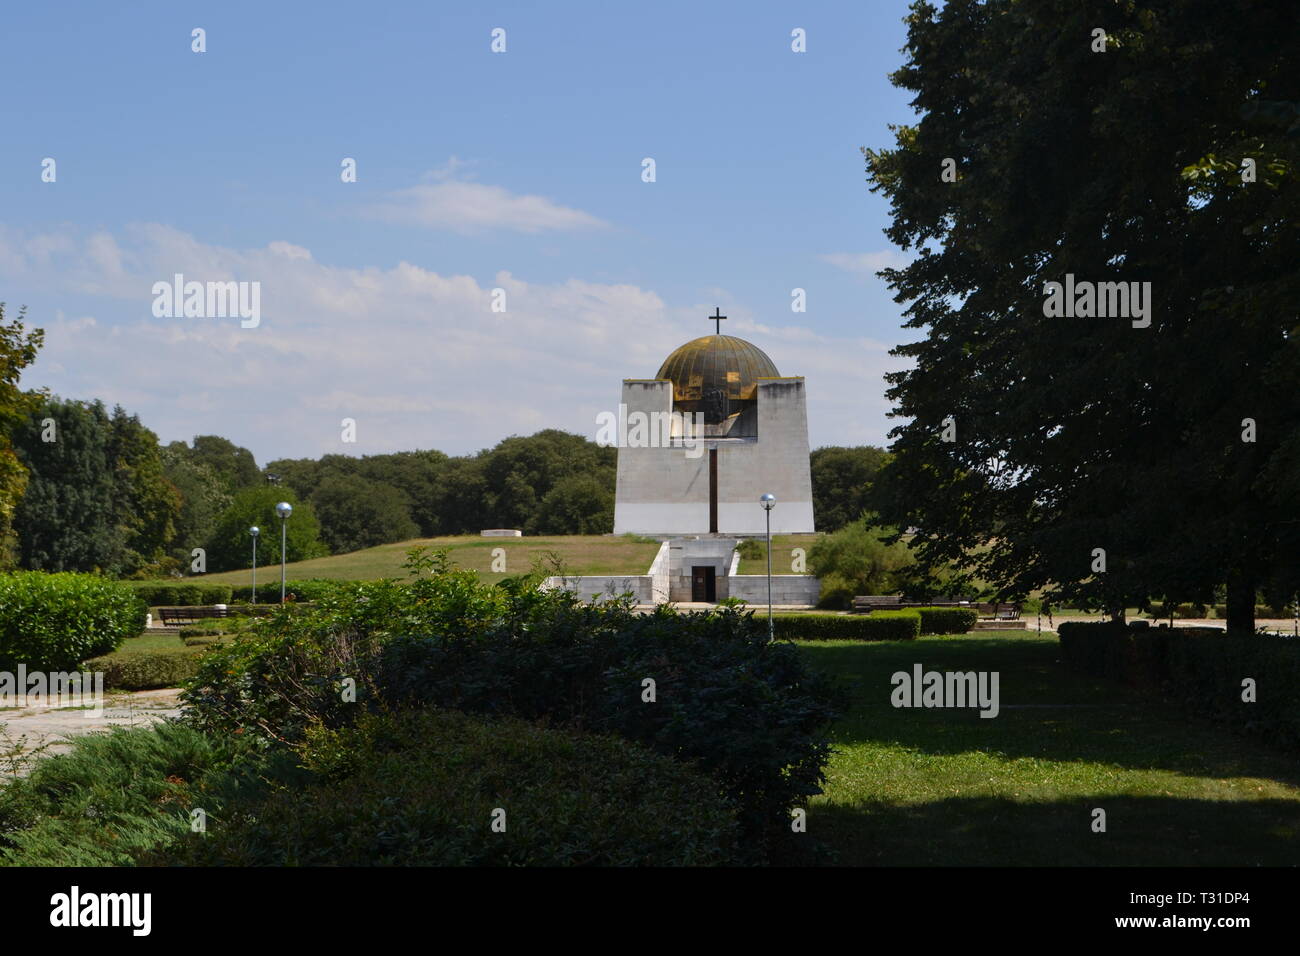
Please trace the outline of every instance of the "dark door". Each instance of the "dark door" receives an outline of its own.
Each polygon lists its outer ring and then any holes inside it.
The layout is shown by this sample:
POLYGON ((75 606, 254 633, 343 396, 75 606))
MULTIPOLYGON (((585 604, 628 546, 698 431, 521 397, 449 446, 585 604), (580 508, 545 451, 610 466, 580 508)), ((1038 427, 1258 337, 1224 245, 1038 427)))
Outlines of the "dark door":
POLYGON ((716 602, 716 569, 711 566, 692 566, 692 602, 712 603, 716 602))

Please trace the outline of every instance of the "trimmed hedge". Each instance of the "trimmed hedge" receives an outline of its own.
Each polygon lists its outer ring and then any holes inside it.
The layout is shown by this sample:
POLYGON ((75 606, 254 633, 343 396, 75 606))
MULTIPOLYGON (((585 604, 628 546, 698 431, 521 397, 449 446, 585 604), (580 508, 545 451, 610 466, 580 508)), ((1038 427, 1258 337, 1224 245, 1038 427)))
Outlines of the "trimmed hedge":
MULTIPOLYGON (((304 579, 286 581, 286 595, 292 593, 297 603, 317 601, 355 582, 350 582, 325 579, 304 579)), ((278 574, 274 579, 258 585, 257 592, 259 603, 279 604, 280 588, 278 574)), ((251 585, 236 585, 232 589, 232 600, 239 602, 251 602, 253 595, 251 585)))
POLYGON ((229 604, 232 599, 232 586, 223 584, 202 584, 190 582, 166 582, 147 581, 143 582, 127 582, 134 588, 148 607, 176 607, 199 606, 218 604, 229 604))
POLYGON ((964 634, 972 630, 978 618, 978 612, 972 608, 949 607, 928 607, 915 609, 920 616, 921 633, 925 635, 941 635, 964 634))
POLYGON ((735 864, 741 860, 738 822, 713 781, 699 771, 617 737, 576 734, 512 719, 474 718, 461 713, 431 710, 362 716, 356 727, 313 733, 299 750, 314 779, 304 787, 285 789, 251 805, 227 806, 221 825, 204 834, 187 835, 151 862, 192 866, 687 866, 735 864), (491 825, 497 809, 504 810, 505 832, 493 832, 491 825))
POLYGON ((209 648, 203 646, 189 647, 187 642, 174 651, 162 652, 146 652, 112 655, 90 659, 84 662, 84 670, 103 673, 105 688, 117 690, 143 690, 176 687, 198 674, 200 655, 209 648))
POLYGON ((75 671, 84 659, 116 650, 126 638, 138 635, 144 628, 146 608, 131 586, 92 574, 29 572, 0 573, 0 668, 13 671, 20 662, 30 670, 75 671))
MULTIPOLYGON (((916 639, 921 633, 922 616, 914 610, 900 611, 877 611, 867 615, 810 614, 777 614, 772 617, 775 638, 793 640, 825 640, 838 639, 875 641, 916 639)), ((756 619, 765 624, 764 618, 760 614, 756 619)))
POLYGON ((1225 725, 1238 732, 1268 738, 1271 742, 1290 749, 1300 749, 1300 642, 1290 638, 1264 634, 1229 634, 1212 628, 1133 628, 1110 622, 1067 622, 1057 628, 1065 666, 1088 676, 1112 679, 1141 690, 1157 693, 1199 716, 1225 725), (1248 702, 1242 700, 1244 678, 1256 681, 1256 701, 1248 702))

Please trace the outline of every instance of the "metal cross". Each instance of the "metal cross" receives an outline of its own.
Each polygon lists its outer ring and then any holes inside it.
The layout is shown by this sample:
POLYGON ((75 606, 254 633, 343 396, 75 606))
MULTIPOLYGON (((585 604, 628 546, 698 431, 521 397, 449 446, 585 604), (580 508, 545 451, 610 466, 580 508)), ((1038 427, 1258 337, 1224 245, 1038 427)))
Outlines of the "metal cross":
POLYGON ((715 334, 720 334, 720 321, 729 318, 720 314, 720 307, 715 307, 715 315, 707 318, 715 321, 715 334))

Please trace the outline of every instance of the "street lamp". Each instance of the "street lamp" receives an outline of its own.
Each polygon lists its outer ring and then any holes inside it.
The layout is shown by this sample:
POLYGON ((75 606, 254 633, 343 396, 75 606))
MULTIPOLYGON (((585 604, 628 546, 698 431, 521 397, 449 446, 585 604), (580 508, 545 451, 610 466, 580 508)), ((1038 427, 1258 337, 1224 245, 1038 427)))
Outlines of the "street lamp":
POLYGON ((776 497, 770 493, 765 493, 760 497, 760 502, 765 511, 766 523, 767 578, 768 602, 768 628, 769 642, 774 641, 774 630, 772 606, 772 580, 771 557, 771 524, 770 520, 771 512, 776 503, 776 497))
POLYGON ((281 589, 280 602, 283 606, 285 599, 285 592, 286 574, 285 567, 287 554, 286 549, 286 534, 287 520, 292 513, 292 506, 287 502, 282 501, 274 507, 281 520, 282 532, 281 555, 281 589))
POLYGON ((256 605, 256 578, 257 556, 257 543, 260 530, 259 526, 252 526, 247 530, 252 539, 252 603, 256 605))

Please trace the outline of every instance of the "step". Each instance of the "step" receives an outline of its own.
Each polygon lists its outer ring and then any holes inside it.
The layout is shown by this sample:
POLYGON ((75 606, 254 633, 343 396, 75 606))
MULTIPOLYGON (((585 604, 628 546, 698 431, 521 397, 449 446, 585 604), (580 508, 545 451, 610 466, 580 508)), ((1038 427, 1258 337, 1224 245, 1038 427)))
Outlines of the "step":
POLYGON ((990 620, 977 620, 974 625, 973 630, 1019 630, 1028 628, 1028 622, 1025 620, 990 620))

